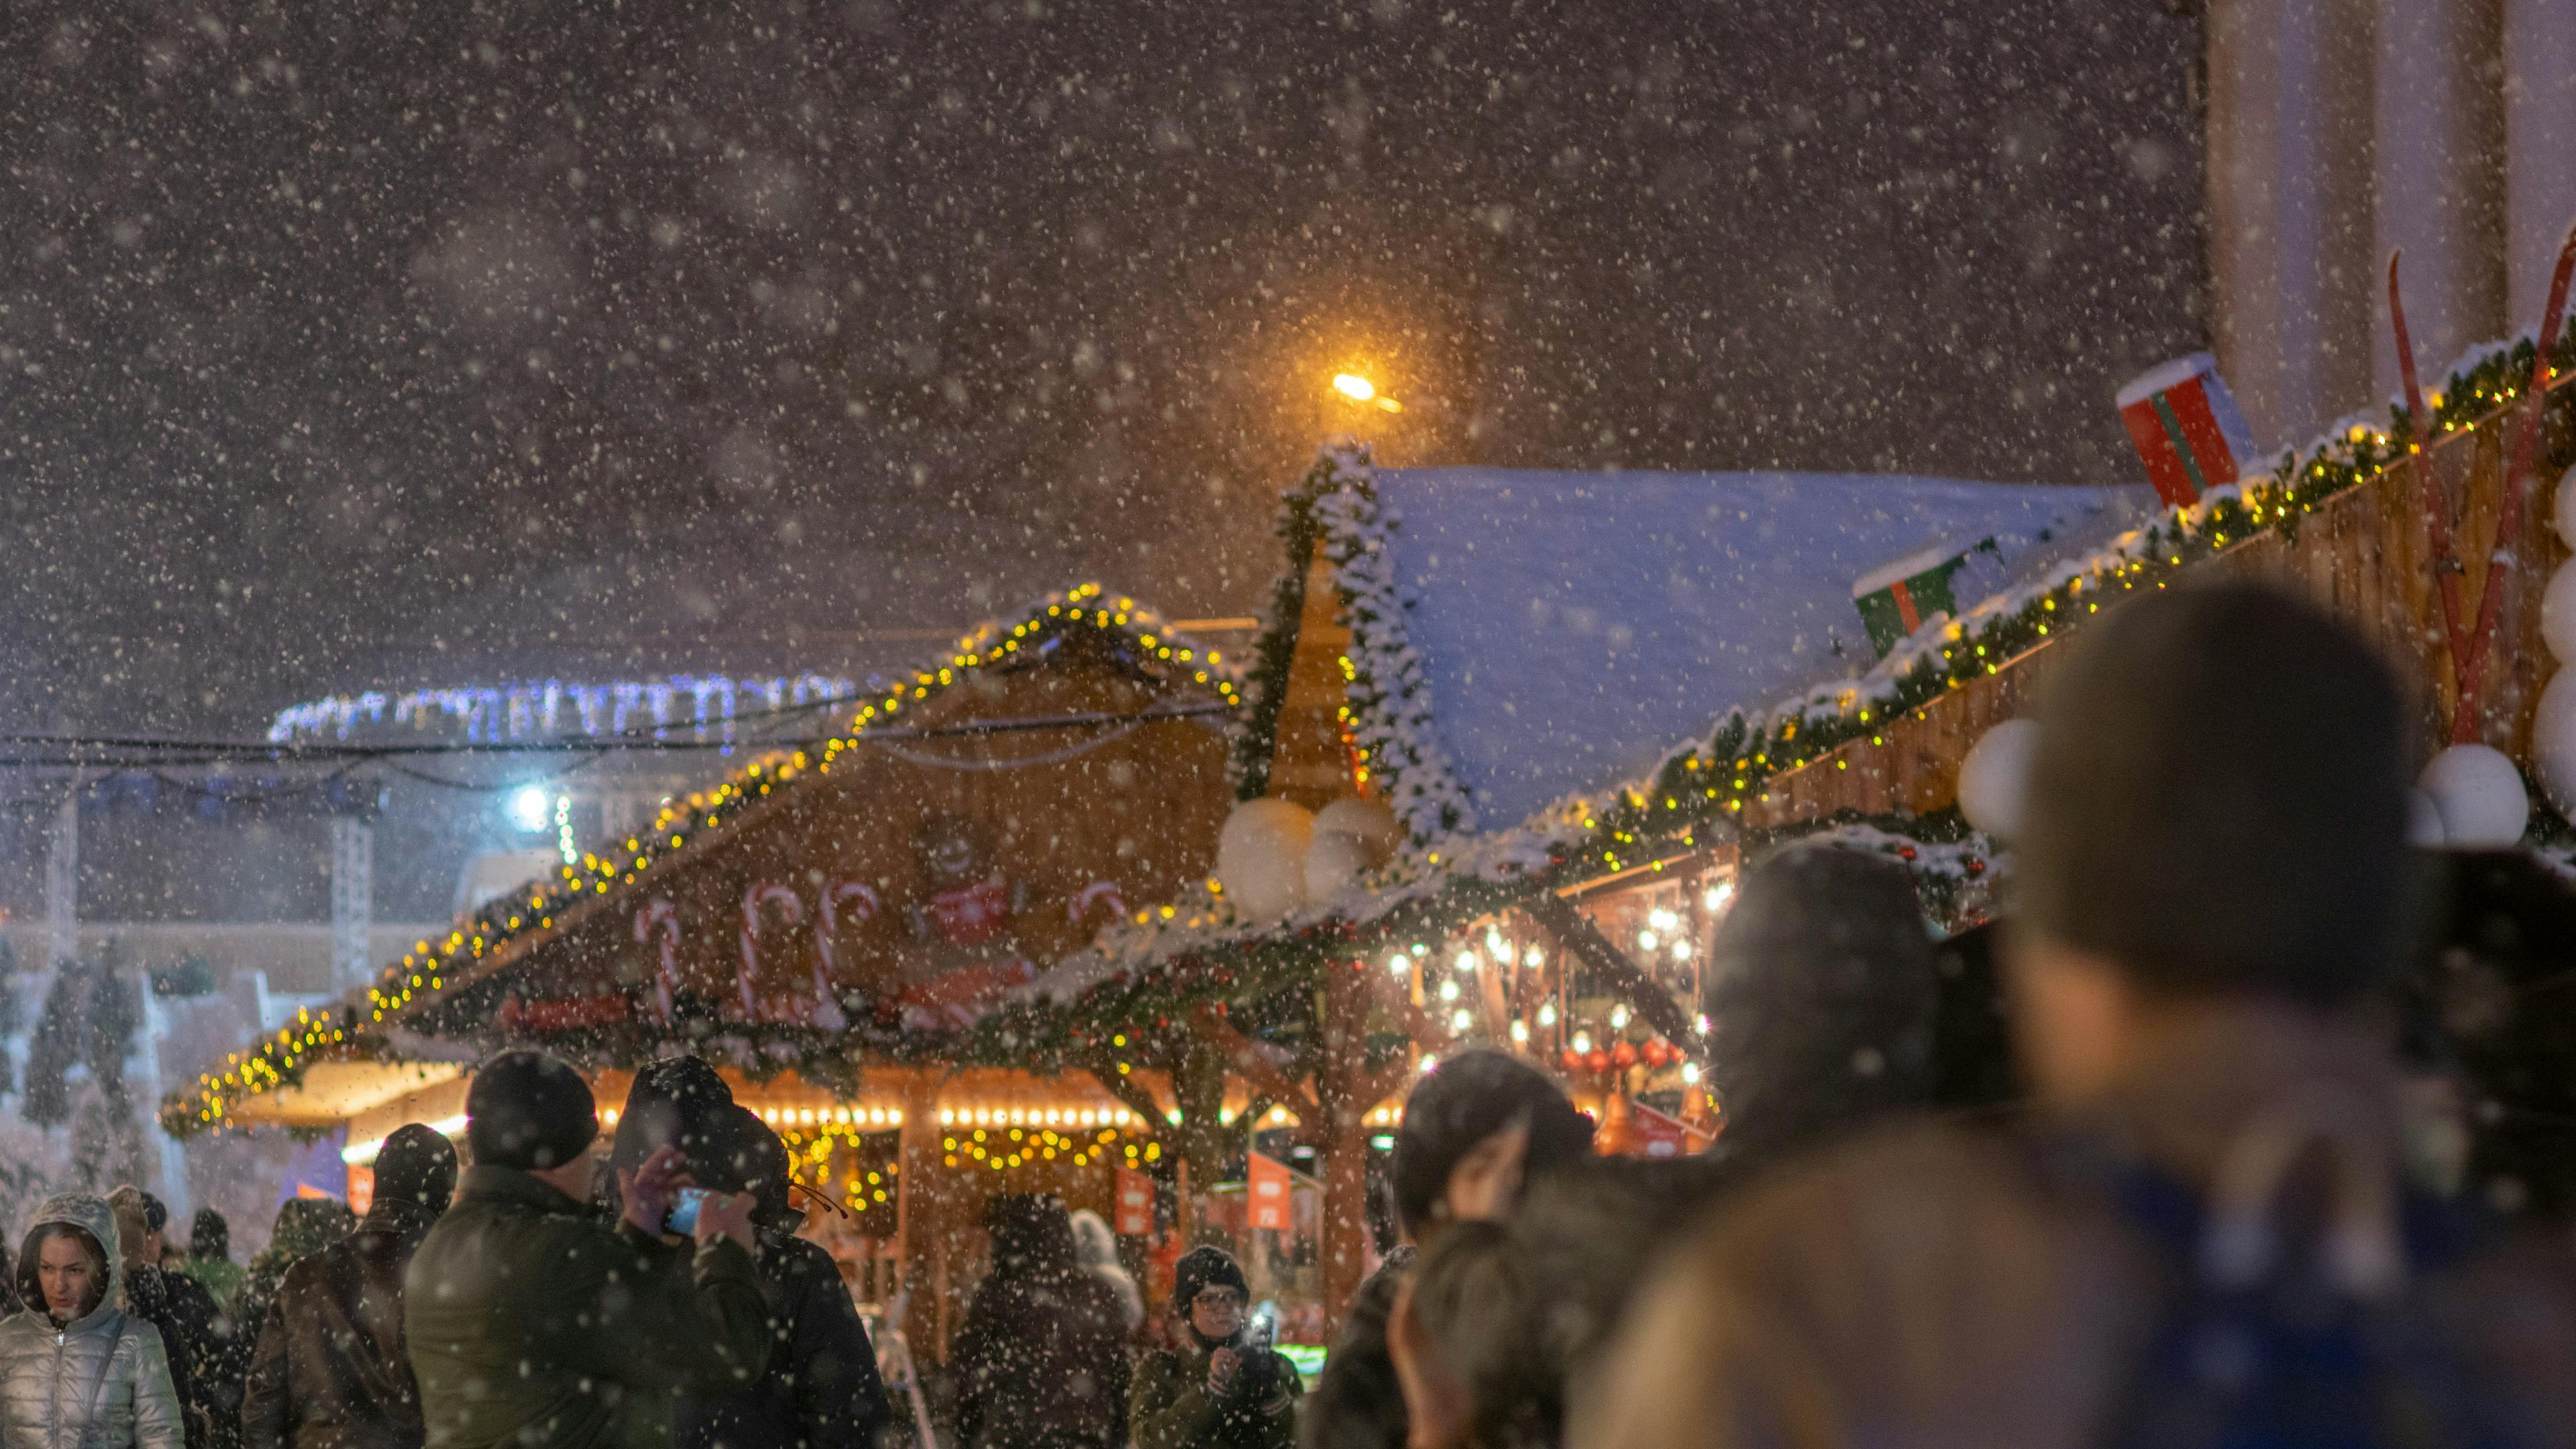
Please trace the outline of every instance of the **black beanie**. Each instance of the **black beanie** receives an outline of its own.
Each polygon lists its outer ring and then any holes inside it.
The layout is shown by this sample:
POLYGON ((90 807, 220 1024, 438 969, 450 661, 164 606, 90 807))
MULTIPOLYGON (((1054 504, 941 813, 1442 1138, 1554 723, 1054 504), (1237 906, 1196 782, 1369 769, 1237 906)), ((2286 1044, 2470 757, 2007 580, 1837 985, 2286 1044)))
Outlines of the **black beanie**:
POLYGON ((1237 1261, 1223 1249, 1213 1246, 1202 1246, 1188 1251, 1175 1264, 1173 1304, 1185 1312, 1201 1291, 1210 1286, 1229 1286, 1249 1297, 1247 1281, 1237 1261))
POLYGON ((589 1086, 575 1070, 560 1060, 537 1050, 508 1050, 488 1060, 475 1074, 467 1099, 468 1140, 477 1163, 525 1169, 547 1169, 570 1163, 597 1138, 596 1110, 589 1086))
POLYGON ((166 1204, 148 1192, 141 1192, 140 1196, 144 1212, 147 1232, 162 1233, 168 1224, 169 1214, 166 1204))
POLYGON ((375 1160, 374 1198, 378 1202, 401 1202, 418 1205, 436 1213, 444 1212, 452 1198, 458 1174, 458 1156, 445 1135, 421 1123, 410 1123, 398 1128, 386 1138, 375 1160))
POLYGON ((1521 1060, 1496 1050, 1466 1051, 1442 1063, 1415 1085, 1407 1099, 1394 1153, 1394 1196, 1400 1223, 1420 1240, 1457 1164, 1482 1141, 1522 1120, 1530 1130, 1523 1161, 1524 1181, 1590 1155, 1594 1125, 1552 1080, 1521 1060))
POLYGON ((193 1218, 190 1245, 191 1256, 208 1259, 226 1259, 229 1255, 229 1223, 218 1210, 208 1207, 199 1209, 193 1218))
POLYGON ((2392 969, 2418 886, 2404 841, 2410 732, 2393 674, 2361 636, 2289 595, 2256 585, 2222 584, 2167 592, 2120 605, 2072 645, 2072 655, 2047 683, 2013 878, 2021 915, 2042 934, 2112 962, 2136 985, 2163 996, 2264 994, 2327 1007, 2376 987, 2392 969))
POLYGON ((1788 847, 1745 872, 1733 906, 1715 931, 1705 970, 1702 1008, 1713 1022, 1709 1050, 1732 1153, 1811 1141, 1889 1110, 1919 1105, 1929 1096, 1938 980, 1925 916, 1908 871, 1890 856, 1808 841, 1788 847))

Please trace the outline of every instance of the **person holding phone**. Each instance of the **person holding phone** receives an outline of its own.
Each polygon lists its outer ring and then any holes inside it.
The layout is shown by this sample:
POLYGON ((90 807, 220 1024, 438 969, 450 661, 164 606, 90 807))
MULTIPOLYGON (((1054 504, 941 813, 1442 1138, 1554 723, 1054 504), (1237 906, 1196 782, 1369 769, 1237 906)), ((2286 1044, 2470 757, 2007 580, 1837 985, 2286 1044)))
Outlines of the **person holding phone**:
POLYGON ((621 1217, 610 1227, 590 1210, 599 1126, 589 1085, 569 1065, 537 1051, 503 1052, 478 1068, 469 1089, 467 1139, 473 1158, 454 1205, 424 1237, 405 1274, 403 1330, 417 1382, 427 1449, 664 1449, 672 1443, 672 1403, 676 1393, 749 1381, 766 1358, 771 1331, 751 1252, 750 1201, 736 1194, 698 1197, 693 1217, 672 1218, 690 1181, 680 1153, 666 1146, 620 1177, 621 1217))
POLYGON ((1180 1319, 1182 1349, 1152 1353, 1137 1371, 1131 1415, 1138 1449, 1287 1449, 1296 1436, 1296 1402, 1304 1389, 1297 1368, 1271 1346, 1269 1320, 1250 1321, 1248 1288, 1241 1267, 1223 1249, 1207 1246, 1191 1250, 1176 1263, 1172 1310, 1180 1319))

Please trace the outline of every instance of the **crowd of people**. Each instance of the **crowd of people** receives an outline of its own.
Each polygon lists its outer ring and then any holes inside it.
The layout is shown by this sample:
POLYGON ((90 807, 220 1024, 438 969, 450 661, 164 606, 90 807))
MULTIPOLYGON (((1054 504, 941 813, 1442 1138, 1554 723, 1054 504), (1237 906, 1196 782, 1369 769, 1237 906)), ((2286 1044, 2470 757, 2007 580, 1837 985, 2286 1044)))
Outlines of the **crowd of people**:
MULTIPOLYGON (((1707 1054, 1727 1125, 1712 1149, 1666 1160, 1598 1156, 1590 1117, 1522 1057, 1472 1050, 1440 1062, 1408 1094, 1389 1181, 1395 1231, 1312 1388, 1266 1338, 1240 1264, 1213 1245, 1180 1256, 1161 1317, 1150 1316, 1105 1223, 1044 1194, 990 1200, 990 1263, 946 1357, 948 1424, 958 1449, 1659 1449, 1850 1445, 2545 1445, 2576 1442, 2576 1256, 2563 1232, 2518 1225, 2424 1167, 2395 1031, 2399 964, 2419 949, 2432 875, 2404 843, 2412 736, 2401 686, 2363 639, 2278 592, 2227 584, 2141 600, 2089 629, 2050 680, 2012 875, 2000 980, 2011 1060, 1967 1075, 2020 1083, 2017 1102, 1966 1112, 1943 1099, 1944 973, 1909 875, 1884 857, 1812 843, 1775 852, 1745 873, 1704 971, 1707 1054)), ((189 1255, 167 1246, 162 1206, 136 1189, 48 1201, 17 1249, 17 1310, 0 1323, 0 1449, 864 1448, 899 1432, 868 1334, 828 1254, 801 1237, 785 1147, 703 1060, 674 1057, 639 1073, 603 1162, 590 1087, 563 1061, 515 1050, 483 1062, 469 1089, 466 1168, 444 1136, 412 1125, 385 1140, 364 1222, 329 1204, 287 1203, 272 1248, 246 1271, 230 1264, 222 1221, 200 1213, 189 1255)))

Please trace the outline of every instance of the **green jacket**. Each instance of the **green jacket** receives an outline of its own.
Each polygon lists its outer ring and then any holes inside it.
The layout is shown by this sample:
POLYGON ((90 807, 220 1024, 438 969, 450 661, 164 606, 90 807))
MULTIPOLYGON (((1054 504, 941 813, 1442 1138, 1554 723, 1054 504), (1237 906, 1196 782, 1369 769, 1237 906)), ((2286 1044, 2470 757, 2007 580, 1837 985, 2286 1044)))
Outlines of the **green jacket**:
POLYGON ((1158 1351, 1148 1355, 1136 1371, 1131 1397, 1130 1423, 1137 1449, 1289 1449, 1295 1439, 1296 1403, 1303 1391, 1298 1371, 1286 1357, 1270 1352, 1274 1380, 1281 1388, 1261 1402, 1219 1402, 1208 1397, 1206 1386, 1212 1350, 1198 1349, 1186 1352, 1158 1351))
POLYGON ((405 1275, 404 1327, 430 1449, 670 1449, 672 1397, 683 1390, 729 1391, 766 1361, 770 1331, 752 1257, 723 1239, 695 1253, 667 1246, 627 1225, 604 1227, 590 1209, 521 1170, 481 1164, 466 1171, 455 1204, 425 1236, 405 1275))

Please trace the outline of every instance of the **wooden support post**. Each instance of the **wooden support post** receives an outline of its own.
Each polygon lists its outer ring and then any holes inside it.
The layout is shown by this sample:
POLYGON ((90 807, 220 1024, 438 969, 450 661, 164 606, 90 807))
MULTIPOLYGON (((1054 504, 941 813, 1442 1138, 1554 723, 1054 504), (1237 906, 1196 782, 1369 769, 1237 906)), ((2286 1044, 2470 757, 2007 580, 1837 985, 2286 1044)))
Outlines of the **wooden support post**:
POLYGON ((1362 1118, 1375 1099, 1360 1096, 1372 1086, 1364 1058, 1367 987, 1361 963, 1335 963, 1327 967, 1321 1003, 1322 1048, 1315 1077, 1317 1108, 1317 1148, 1323 1187, 1321 1220, 1321 1292, 1327 1342, 1337 1341, 1342 1319, 1363 1281, 1367 1248, 1366 1197, 1366 1143, 1362 1118))
POLYGON ((912 1074, 903 1086, 903 1115, 898 1144, 898 1260, 906 1306, 900 1326, 917 1362, 944 1361, 950 1325, 946 1270, 950 1214, 942 1208, 953 1192, 952 1175, 942 1164, 935 1074, 924 1071, 912 1074))
POLYGON ((1540 891, 1522 907, 1557 939, 1561 949, 1572 953, 1667 1040, 1693 1057, 1699 1057, 1705 1048, 1691 1015, 1611 942, 1572 903, 1548 891, 1540 891))

